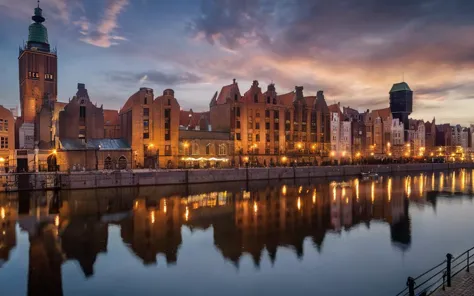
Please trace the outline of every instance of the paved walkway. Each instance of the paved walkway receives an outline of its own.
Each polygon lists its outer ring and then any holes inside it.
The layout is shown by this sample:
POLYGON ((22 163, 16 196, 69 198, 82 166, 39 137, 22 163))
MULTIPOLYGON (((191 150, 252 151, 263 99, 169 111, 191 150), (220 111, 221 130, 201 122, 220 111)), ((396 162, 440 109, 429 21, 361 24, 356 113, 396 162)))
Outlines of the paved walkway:
POLYGON ((436 292, 432 295, 437 296, 474 296, 474 273, 472 270, 470 273, 466 272, 462 272, 454 277, 453 277, 452 281, 452 285, 444 291, 441 288, 436 292))

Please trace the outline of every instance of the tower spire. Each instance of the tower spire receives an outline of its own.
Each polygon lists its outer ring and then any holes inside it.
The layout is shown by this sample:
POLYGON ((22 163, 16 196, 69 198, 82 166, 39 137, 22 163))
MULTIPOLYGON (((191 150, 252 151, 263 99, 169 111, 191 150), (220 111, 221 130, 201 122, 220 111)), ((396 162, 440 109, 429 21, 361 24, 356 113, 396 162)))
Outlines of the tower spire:
POLYGON ((40 8, 40 0, 37 0, 37 7, 40 8))

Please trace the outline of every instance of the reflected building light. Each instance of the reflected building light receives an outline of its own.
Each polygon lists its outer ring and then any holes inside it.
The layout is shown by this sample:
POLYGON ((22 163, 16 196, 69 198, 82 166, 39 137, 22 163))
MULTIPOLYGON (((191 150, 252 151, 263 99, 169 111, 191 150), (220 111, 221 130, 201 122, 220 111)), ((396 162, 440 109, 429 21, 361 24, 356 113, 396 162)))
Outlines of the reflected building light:
POLYGON ((391 201, 392 189, 392 179, 393 178, 389 177, 387 185, 387 193, 389 203, 391 201))
POLYGON ((355 179, 355 183, 356 195, 356 199, 358 202, 359 198, 359 179, 355 179))
POLYGON ((424 182, 424 178, 423 174, 420 174, 419 187, 419 193, 421 199, 423 196, 424 182))
POLYGON ((312 201, 314 205, 316 201, 316 193, 317 195, 316 190, 315 188, 313 191, 312 201))
POLYGON ((253 210, 255 214, 258 212, 258 206, 256 202, 254 202, 253 206, 253 210))
POLYGON ((375 197, 375 183, 376 182, 372 181, 371 186, 371 200, 373 204, 375 197))
POLYGON ((167 203, 166 198, 163 203, 163 212, 166 213, 167 213, 167 203))
POLYGON ((461 191, 464 191, 465 187, 466 177, 464 168, 461 172, 461 191))
POLYGON ((471 190, 474 190, 474 170, 472 171, 471 172, 471 190))
POLYGON ((151 223, 154 224, 155 222, 155 212, 153 211, 151 211, 150 216, 151 223))
POLYGON ((408 175, 405 179, 405 186, 406 190, 407 198, 410 198, 411 192, 411 177, 409 176, 408 175))
POLYGON ((344 186, 342 189, 342 197, 343 199, 346 195, 346 190, 344 186))
POLYGON ((283 196, 286 196, 287 192, 287 188, 286 185, 283 185, 281 192, 282 192, 283 196))
POLYGON ((348 204, 349 202, 349 200, 346 196, 345 203, 348 204))
POLYGON ((439 186, 439 191, 442 191, 444 187, 444 174, 442 171, 440 174, 439 183, 440 181, 439 186))
POLYGON ((58 227, 59 227, 60 221, 59 215, 56 215, 55 220, 55 226, 58 227))
POLYGON ((333 185, 333 201, 336 201, 336 187, 337 186, 333 185))
POLYGON ((456 173, 454 170, 452 173, 452 183, 451 185, 452 187, 451 190, 453 194, 455 192, 456 180, 456 173))
POLYGON ((298 193, 301 194, 303 188, 301 185, 298 190, 298 193))
POLYGON ((431 179, 431 190, 434 191, 435 189, 435 175, 433 171, 431 179))
POLYGON ((243 194, 243 199, 250 199, 250 192, 248 191, 244 191, 243 194))
POLYGON ((1 207, 0 211, 0 215, 1 219, 5 219, 5 218, 6 214, 5 216, 5 211, 4 207, 1 207))
POLYGON ((134 209, 137 209, 138 207, 138 201, 135 201, 134 205, 134 209))
POLYGON ((301 202, 301 198, 299 197, 298 196, 297 203, 297 209, 300 210, 301 210, 301 206, 302 206, 301 202))
POLYGON ((188 221, 189 217, 189 211, 188 206, 186 206, 185 211, 185 221, 188 221))

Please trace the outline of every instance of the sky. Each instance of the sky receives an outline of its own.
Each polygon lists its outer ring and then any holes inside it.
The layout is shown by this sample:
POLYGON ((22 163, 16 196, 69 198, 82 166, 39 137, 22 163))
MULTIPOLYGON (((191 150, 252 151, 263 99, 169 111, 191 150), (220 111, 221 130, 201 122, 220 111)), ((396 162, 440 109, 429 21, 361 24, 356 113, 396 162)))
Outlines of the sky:
MULTIPOLYGON (((356 0, 67 0, 41 0, 40 6, 46 19, 50 44, 58 49, 58 100, 65 101, 75 95, 78 83, 85 83, 92 100, 108 109, 119 109, 129 97, 141 87, 152 87, 157 97, 164 89, 172 88, 183 110, 207 111, 212 95, 236 78, 242 93, 248 90, 253 80, 258 80, 263 90, 273 81, 279 94, 291 92, 297 84, 303 86, 305 95, 315 95, 318 90, 323 90, 328 104, 337 103, 361 110, 388 107, 388 93, 393 83, 405 80, 414 92, 414 107, 413 118, 431 120, 436 116, 437 123, 473 124, 474 89, 474 1, 462 0, 356 0)), ((37 0, 0 0, 0 103, 9 108, 19 104, 18 67, 18 47, 28 38, 28 29, 37 0)))

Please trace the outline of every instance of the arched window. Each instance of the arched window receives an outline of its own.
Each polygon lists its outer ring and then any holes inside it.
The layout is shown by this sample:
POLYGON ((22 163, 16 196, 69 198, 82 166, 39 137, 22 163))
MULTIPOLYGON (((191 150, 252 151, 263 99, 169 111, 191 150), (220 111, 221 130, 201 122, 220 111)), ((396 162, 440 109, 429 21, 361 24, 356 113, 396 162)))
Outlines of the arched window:
POLYGON ((273 104, 277 105, 275 104, 277 104, 277 99, 275 98, 273 98, 273 104))
POLYGON ((109 170, 113 169, 113 167, 112 160, 110 156, 108 156, 104 161, 104 169, 109 170))
POLYGON ((258 96, 256 93, 254 96, 254 102, 257 103, 258 103, 258 96))
POLYGON ((127 160, 123 155, 121 156, 120 157, 118 161, 118 168, 121 170, 123 170, 127 168, 127 160))
POLYGON ((199 144, 195 142, 193 142, 192 147, 192 154, 195 155, 199 155, 199 144))
POLYGON ((57 171, 57 160, 56 155, 52 154, 48 156, 47 161, 48 167, 48 171, 57 171))
POLYGON ((210 143, 206 145, 206 155, 210 155, 211 153, 211 143, 210 143))
POLYGON ((227 148, 226 144, 220 144, 219 147, 219 155, 226 155, 227 153, 227 148))

